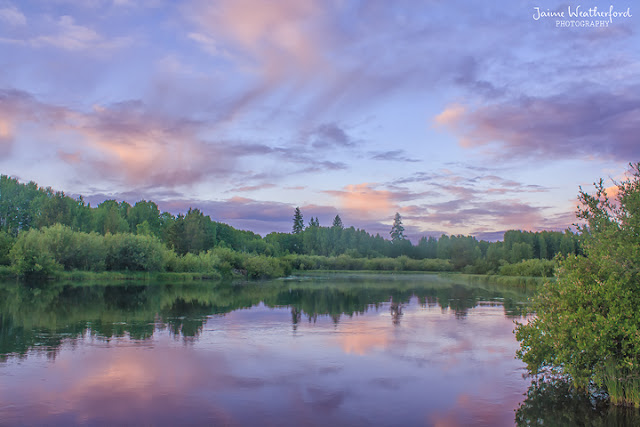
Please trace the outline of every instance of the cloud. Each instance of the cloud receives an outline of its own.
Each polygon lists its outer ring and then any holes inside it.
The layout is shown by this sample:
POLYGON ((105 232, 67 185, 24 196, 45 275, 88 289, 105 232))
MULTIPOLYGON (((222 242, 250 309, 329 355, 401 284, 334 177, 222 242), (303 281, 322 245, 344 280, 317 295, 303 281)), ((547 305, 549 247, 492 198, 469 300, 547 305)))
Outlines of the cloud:
POLYGON ((46 105, 39 102, 29 94, 25 92, 13 89, 0 89, 0 152, 4 155, 9 155, 15 143, 16 135, 21 123, 26 122, 41 123, 47 126, 55 127, 65 116, 65 109, 46 105))
POLYGON ((403 162, 419 162, 420 160, 407 157, 404 150, 398 149, 396 150, 392 150, 388 151, 371 153, 373 160, 396 161, 403 162))
MULTIPOLYGON (((140 100, 125 101, 107 105, 94 105, 91 111, 82 111, 44 103, 26 92, 14 90, 0 90, 0 144, 1 151, 8 153, 13 143, 15 128, 23 123, 39 130, 61 160, 85 174, 90 174, 118 185, 126 185, 138 188, 192 186, 214 177, 225 184, 233 178, 242 177, 244 182, 254 173, 249 169, 238 167, 239 161, 258 155, 263 164, 268 156, 278 164, 278 170, 272 174, 275 179, 293 175, 346 169, 347 165, 343 162, 322 159, 316 154, 295 148, 279 147, 274 148, 260 143, 216 138, 216 123, 158 111, 140 100)), ((250 183, 237 187, 249 191, 253 187, 250 183)))
POLYGON ((337 197, 339 201, 341 208, 354 212, 365 217, 369 217, 379 215, 390 215, 398 207, 395 203, 399 197, 390 191, 374 189, 375 184, 365 183, 360 184, 351 184, 344 187, 343 190, 335 191, 325 191, 326 193, 337 197))
POLYGON ((310 136, 312 147, 318 149, 327 148, 335 146, 348 147, 353 146, 354 142, 341 127, 334 123, 327 123, 319 125, 313 132, 312 131, 310 136))
POLYGON ((289 232, 291 228, 294 206, 281 202, 262 201, 240 197, 233 197, 226 200, 213 201, 209 200, 188 200, 173 198, 169 200, 157 202, 160 208, 173 213, 186 212, 189 207, 196 207, 216 221, 226 223, 240 229, 250 230, 259 234, 264 235, 274 231, 283 232, 289 232))
POLYGON ((11 123, 8 120, 0 118, 0 154, 7 156, 12 148, 13 138, 13 131, 11 123))
MULTIPOLYGON (((67 15, 63 15, 56 21, 48 23, 39 27, 34 26, 30 31, 34 32, 39 28, 44 27, 48 27, 47 33, 28 37, 14 38, 0 38, 0 42, 21 45, 26 45, 39 48, 53 47, 68 51, 88 53, 93 55, 98 54, 102 54, 131 45, 133 41, 130 37, 120 37, 108 38, 100 34, 95 30, 86 26, 77 24, 72 16, 67 15)), ((10 19, 19 20, 16 14, 10 19)), ((2 16, 0 13, 0 20, 2 16)))
POLYGON ((261 190, 266 189, 275 188, 276 186, 275 184, 267 183, 264 184, 248 186, 246 186, 236 187, 226 191, 229 192, 249 192, 261 190))
POLYGON ((434 118, 434 122, 438 125, 445 126, 456 126, 465 115, 467 110, 463 105, 457 104, 452 104, 434 118))
POLYGON ((467 107, 455 104, 448 107, 434 119, 435 124, 446 128, 459 137, 460 146, 467 148, 484 148, 491 156, 507 158, 588 158, 601 157, 621 161, 640 157, 640 146, 636 137, 640 132, 640 97, 638 88, 629 87, 625 92, 591 92, 582 90, 543 97, 522 97, 498 103, 481 106, 473 110, 467 107))
POLYGON ((3 22, 8 25, 15 27, 24 26, 27 24, 27 20, 24 14, 14 6, 11 6, 0 8, 0 22, 3 22))
POLYGON ((287 0, 271 3, 255 0, 223 0, 214 3, 202 1, 194 2, 185 9, 187 16, 199 26, 200 32, 193 32, 191 38, 202 45, 206 51, 216 53, 218 49, 212 49, 211 40, 222 40, 228 44, 234 58, 249 69, 253 69, 269 80, 280 79, 287 75, 297 75, 303 70, 312 71, 323 62, 318 54, 320 41, 316 36, 317 17, 321 16, 321 10, 313 0, 287 0))
POLYGON ((546 229, 559 230, 566 229, 576 219, 573 210, 575 201, 569 200, 554 206, 529 199, 526 194, 543 194, 545 200, 558 189, 535 184, 528 184, 504 177, 499 169, 470 167, 463 164, 452 164, 453 169, 441 169, 428 172, 418 172, 408 176, 394 180, 390 186, 401 192, 401 185, 410 185, 423 191, 412 193, 418 195, 410 206, 399 206, 405 224, 416 226, 415 236, 428 235, 439 235, 443 231, 455 234, 471 234, 479 238, 491 240, 501 239, 505 231, 511 229, 523 229, 537 231, 546 229))

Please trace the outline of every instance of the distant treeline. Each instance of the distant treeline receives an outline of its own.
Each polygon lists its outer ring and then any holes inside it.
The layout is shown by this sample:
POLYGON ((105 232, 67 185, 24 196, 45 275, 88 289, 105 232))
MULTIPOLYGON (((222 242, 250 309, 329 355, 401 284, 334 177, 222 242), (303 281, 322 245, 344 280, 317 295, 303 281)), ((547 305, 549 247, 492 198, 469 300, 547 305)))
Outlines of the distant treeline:
POLYGON ((502 242, 479 241, 471 236, 422 237, 415 246, 402 235, 400 218, 397 214, 392 241, 353 227, 344 227, 338 215, 330 227, 320 225, 318 219, 311 219, 308 226, 303 225, 301 211, 296 208, 291 233, 271 233, 264 237, 250 231, 238 230, 226 224, 213 220, 196 208, 190 208, 186 214, 175 215, 160 211, 155 202, 142 200, 132 205, 124 201, 107 200, 93 208, 81 198, 74 199, 50 188, 42 188, 33 182, 23 184, 3 174, 0 178, 0 265, 10 266, 19 275, 43 275, 60 270, 111 271, 164 271, 209 273, 214 277, 234 272, 253 277, 274 277, 288 274, 293 269, 347 269, 445 271, 531 276, 549 276, 553 274, 555 255, 580 254, 580 243, 577 235, 571 232, 530 232, 514 230, 506 232, 502 242))

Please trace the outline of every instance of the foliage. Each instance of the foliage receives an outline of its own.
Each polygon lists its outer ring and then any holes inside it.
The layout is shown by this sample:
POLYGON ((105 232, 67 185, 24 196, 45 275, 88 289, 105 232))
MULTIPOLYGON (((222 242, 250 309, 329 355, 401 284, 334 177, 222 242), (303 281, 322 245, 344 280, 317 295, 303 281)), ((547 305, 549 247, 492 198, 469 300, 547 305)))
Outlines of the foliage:
POLYGON ((509 276, 538 277, 553 277, 557 262, 553 260, 532 259, 528 259, 514 264, 508 264, 502 265, 499 269, 499 274, 509 276))
MULTIPOLYGON (((253 232, 236 229, 230 225, 214 221, 198 209, 190 207, 186 214, 161 213, 155 202, 142 200, 132 206, 124 201, 108 200, 95 207, 86 204, 82 198, 73 199, 50 188, 40 188, 34 183, 23 184, 4 175, 0 177, 0 265, 10 263, 9 252, 17 235, 32 229, 46 230, 46 247, 65 270, 103 271, 120 265, 130 270, 142 268, 118 260, 112 246, 108 263, 104 235, 129 234, 156 238, 174 252, 175 256, 163 255, 163 266, 169 271, 193 272, 196 264, 209 275, 212 267, 201 259, 190 256, 226 248, 240 253, 280 258, 289 254, 324 256, 328 260, 316 261, 324 268, 371 269, 403 271, 409 269, 425 271, 439 268, 467 273, 494 274, 525 274, 523 266, 547 266, 551 264, 525 260, 552 260, 556 254, 568 255, 581 253, 579 237, 569 231, 563 232, 544 231, 537 233, 516 230, 506 231, 503 242, 478 241, 474 236, 448 235, 424 237, 415 245, 405 236, 401 218, 396 214, 391 240, 351 227, 345 228, 340 215, 336 215, 330 227, 322 227, 317 217, 312 216, 308 227, 304 228, 300 208, 295 208, 293 233, 271 233, 263 238, 253 232), (513 263, 519 266, 511 268, 506 266, 513 263)), ((236 270, 248 271, 239 263, 233 267, 227 256, 216 264, 226 272, 236 270)), ((141 248, 131 248, 133 254, 141 248)))
POLYGON ((335 229, 343 229, 344 227, 343 223, 339 215, 336 215, 332 223, 332 227, 335 229))
POLYGON ((156 238, 152 236, 140 235, 136 235, 125 233, 119 234, 107 234, 104 238, 106 250, 105 265, 107 270, 118 271, 161 271, 164 267, 166 247, 156 238))
POLYGON ((545 425, 556 426, 625 426, 638 425, 639 414, 636 409, 611 406, 605 399, 594 398, 587 393, 578 391, 565 381, 556 378, 552 379, 534 381, 527 391, 526 398, 520 405, 515 414, 515 422, 517 426, 545 425))
POLYGON ((302 232, 304 228, 303 217, 299 207, 296 207, 294 213, 293 222, 292 233, 297 234, 298 234, 302 232))
POLYGON ((27 278, 45 278, 60 270, 63 267, 55 260, 54 255, 47 246, 42 238, 42 233, 37 230, 33 229, 20 233, 10 252, 10 257, 13 270, 19 276, 27 278))
POLYGON ((113 233, 123 233, 129 231, 129 224, 126 219, 122 214, 126 210, 126 206, 123 205, 114 200, 106 200, 98 206, 93 215, 94 225, 94 230, 101 234, 113 233))
POLYGON ((560 263, 556 281, 551 281, 545 284, 536 300, 537 317, 527 325, 518 325, 516 335, 522 346, 517 354, 527 365, 530 372, 535 373, 546 367, 560 367, 576 387, 583 390, 593 381, 608 390, 614 403, 640 405, 640 398, 636 390, 640 372, 640 248, 640 163, 632 166, 632 177, 616 186, 617 196, 614 200, 608 196, 602 180, 595 184, 596 192, 592 195, 580 190, 579 199, 582 205, 577 216, 586 222, 580 228, 584 256, 570 255, 560 263))
POLYGON ((9 254, 12 247, 15 239, 8 233, 0 229, 0 265, 10 265, 11 260, 10 259, 9 254))
POLYGON ((405 240, 404 231, 404 227, 403 227, 400 214, 396 212, 390 234, 392 242, 397 242, 405 240))

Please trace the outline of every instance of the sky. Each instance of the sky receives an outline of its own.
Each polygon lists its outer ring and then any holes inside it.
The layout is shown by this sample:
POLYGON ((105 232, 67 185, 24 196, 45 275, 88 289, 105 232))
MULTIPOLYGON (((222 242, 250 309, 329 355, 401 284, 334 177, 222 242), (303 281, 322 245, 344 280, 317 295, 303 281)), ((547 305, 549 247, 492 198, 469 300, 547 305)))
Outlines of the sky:
POLYGON ((400 213, 406 234, 416 243, 420 236, 463 234, 489 240, 501 239, 505 230, 564 230, 574 222, 579 186, 589 189, 598 178, 621 180, 629 163, 640 161, 640 8, 631 0, 602 1, 512 0, 486 2, 413 0, 42 0, 0 0, 0 173, 84 198, 94 206, 108 198, 127 201, 152 200, 174 215, 195 206, 215 220, 262 234, 291 231, 294 208, 299 205, 306 224, 312 216, 328 227, 337 213, 345 224, 388 238, 395 213, 400 213))

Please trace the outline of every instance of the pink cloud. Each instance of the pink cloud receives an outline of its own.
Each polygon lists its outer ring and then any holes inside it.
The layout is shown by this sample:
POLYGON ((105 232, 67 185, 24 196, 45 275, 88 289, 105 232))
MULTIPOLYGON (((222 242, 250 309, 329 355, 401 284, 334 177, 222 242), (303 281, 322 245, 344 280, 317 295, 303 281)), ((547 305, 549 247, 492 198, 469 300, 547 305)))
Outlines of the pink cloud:
POLYGON ((286 0, 275 2, 267 2, 256 0, 224 0, 213 3, 201 1, 187 11, 187 15, 196 22, 201 32, 192 34, 190 38, 202 44, 206 51, 217 53, 217 49, 212 49, 212 40, 221 39, 231 44, 233 57, 250 70, 254 70, 270 81, 281 79, 286 75, 297 74, 303 70, 317 72, 317 68, 324 63, 321 52, 322 38, 318 26, 317 17, 322 16, 320 4, 310 0, 286 0))
POLYGON ((397 206, 393 201, 397 198, 391 191, 374 189, 375 184, 365 183, 359 184, 352 184, 345 186, 341 191, 326 191, 326 193, 336 196, 342 209, 349 211, 354 215, 367 217, 378 216, 382 215, 387 216, 393 213, 397 206))
POLYGON ((0 118, 0 152, 4 155, 8 155, 9 151, 10 151, 13 140, 13 127, 9 120, 4 119, 0 118))

